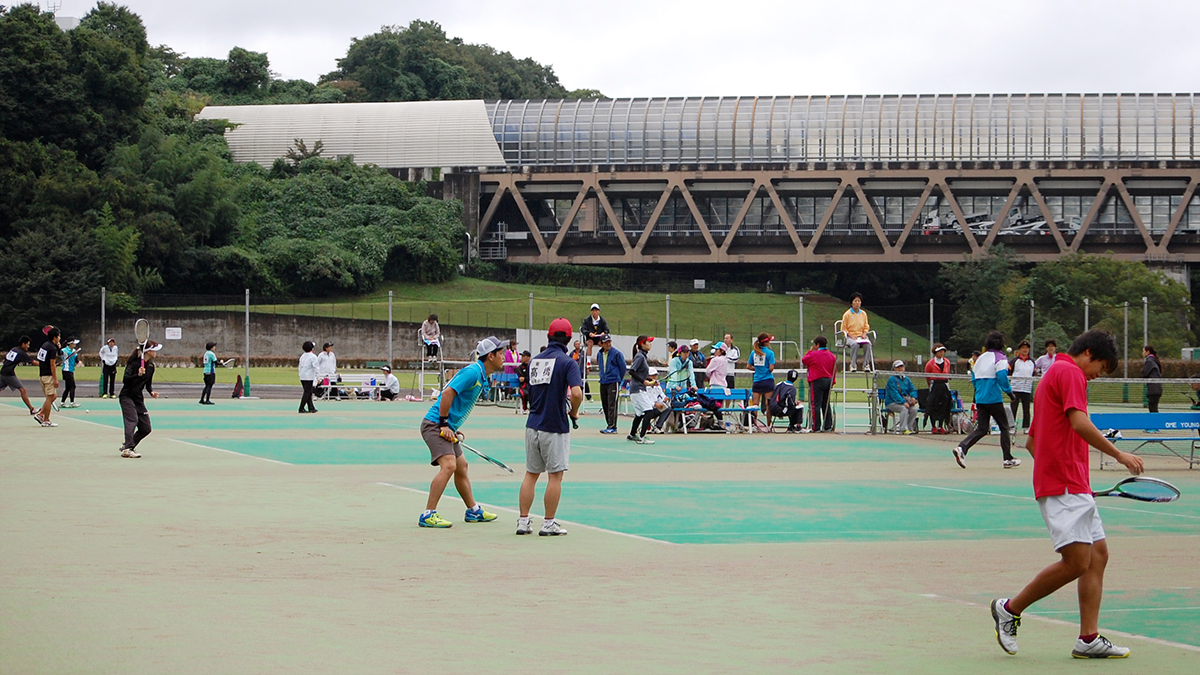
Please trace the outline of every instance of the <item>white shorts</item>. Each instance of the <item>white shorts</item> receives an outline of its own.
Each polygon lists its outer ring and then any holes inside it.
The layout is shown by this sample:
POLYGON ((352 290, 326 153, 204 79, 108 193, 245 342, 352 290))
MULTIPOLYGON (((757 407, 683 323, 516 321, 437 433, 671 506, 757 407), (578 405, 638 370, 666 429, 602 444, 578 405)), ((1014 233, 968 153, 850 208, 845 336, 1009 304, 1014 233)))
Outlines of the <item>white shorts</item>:
POLYGON ((654 409, 655 396, 648 391, 630 393, 630 399, 631 405, 636 415, 639 415, 649 410, 654 409))
POLYGON ((1050 532, 1055 552, 1072 543, 1083 543, 1092 544, 1106 538, 1094 497, 1089 494, 1064 494, 1038 498, 1037 500, 1044 520, 1050 532))
POLYGON ((537 474, 544 473, 559 473, 569 469, 570 433, 553 433, 526 428, 526 472, 537 474))

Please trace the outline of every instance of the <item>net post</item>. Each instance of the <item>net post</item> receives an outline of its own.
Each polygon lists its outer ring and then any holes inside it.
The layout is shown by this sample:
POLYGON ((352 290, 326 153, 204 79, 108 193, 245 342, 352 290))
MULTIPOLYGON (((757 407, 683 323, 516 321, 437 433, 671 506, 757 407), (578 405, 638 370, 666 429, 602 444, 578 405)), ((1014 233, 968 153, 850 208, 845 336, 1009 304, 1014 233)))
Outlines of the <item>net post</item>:
POLYGON ((1084 321, 1083 332, 1087 332, 1089 329, 1090 315, 1090 302, 1089 298, 1083 298, 1084 306, 1084 321))
POLYGON ((1148 298, 1144 296, 1142 297, 1143 309, 1143 345, 1149 345, 1148 332, 1148 298))
POLYGON ((665 299, 665 316, 666 320, 665 335, 665 340, 670 341, 671 336, 670 323, 671 325, 670 316, 670 294, 666 294, 665 299))
POLYGON ((1031 347, 1034 342, 1035 308, 1035 301, 1030 299, 1030 337, 1029 339, 1031 347))
POLYGON ((389 356, 388 363, 389 367, 394 367, 393 348, 393 291, 389 290, 388 295, 388 352, 389 356))
POLYGON ((245 330, 244 334, 245 344, 245 371, 243 397, 249 397, 250 375, 250 289, 245 288, 245 330))

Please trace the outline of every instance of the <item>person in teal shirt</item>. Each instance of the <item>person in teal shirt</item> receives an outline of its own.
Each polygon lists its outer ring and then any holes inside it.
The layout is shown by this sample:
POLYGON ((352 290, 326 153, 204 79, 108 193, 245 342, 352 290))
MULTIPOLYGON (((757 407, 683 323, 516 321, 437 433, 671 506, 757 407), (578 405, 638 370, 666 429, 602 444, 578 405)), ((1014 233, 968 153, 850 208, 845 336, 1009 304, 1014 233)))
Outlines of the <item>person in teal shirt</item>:
MULTIPOLYGON (((775 368, 776 358, 774 353, 768 346, 775 337, 765 332, 759 335, 753 342, 753 352, 750 358, 750 363, 754 370, 752 392, 754 402, 766 415, 766 428, 771 429, 771 416, 769 400, 775 389, 775 382, 773 372, 775 368)), ((757 414, 754 414, 754 421, 757 422, 757 414)))
POLYGON ((211 392, 215 382, 215 370, 218 360, 213 349, 217 343, 209 341, 206 345, 206 351, 203 357, 203 374, 204 388, 201 395, 199 403, 203 405, 215 405, 211 400, 211 392))
POLYGON ((79 347, 80 340, 72 337, 62 351, 62 369, 64 388, 59 407, 72 408, 80 407, 75 401, 76 387, 74 373, 80 352, 79 347))

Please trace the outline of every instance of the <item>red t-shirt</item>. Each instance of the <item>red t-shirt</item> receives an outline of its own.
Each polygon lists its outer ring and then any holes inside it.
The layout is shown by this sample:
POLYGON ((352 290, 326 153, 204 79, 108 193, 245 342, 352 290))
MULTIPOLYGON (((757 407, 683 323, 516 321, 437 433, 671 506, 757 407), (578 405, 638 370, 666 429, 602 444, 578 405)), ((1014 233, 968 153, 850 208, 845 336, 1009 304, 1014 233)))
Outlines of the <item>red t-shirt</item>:
POLYGON ((1071 428, 1067 414, 1072 408, 1087 413, 1087 381, 1083 372, 1068 354, 1060 353, 1055 356, 1054 367, 1047 370, 1037 388, 1034 400, 1034 413, 1030 435, 1035 441, 1035 458, 1033 472, 1033 484, 1036 498, 1065 494, 1091 494, 1088 459, 1088 443, 1071 428))

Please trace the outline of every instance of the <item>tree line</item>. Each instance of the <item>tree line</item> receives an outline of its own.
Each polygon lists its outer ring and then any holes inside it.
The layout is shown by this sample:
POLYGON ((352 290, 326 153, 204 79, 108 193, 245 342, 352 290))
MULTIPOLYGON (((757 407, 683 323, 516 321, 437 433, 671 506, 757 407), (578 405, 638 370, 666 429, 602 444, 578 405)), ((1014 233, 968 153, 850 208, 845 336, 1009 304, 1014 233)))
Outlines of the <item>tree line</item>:
POLYGON ((234 47, 225 59, 187 57, 163 45, 151 47, 141 18, 123 6, 100 2, 71 31, 61 31, 50 14, 33 5, 0 6, 0 336, 8 341, 45 323, 65 323, 94 312, 104 285, 115 308, 133 309, 144 293, 239 293, 248 286, 265 295, 304 297, 366 292, 383 280, 441 281, 455 275, 463 239, 461 204, 426 198, 424 186, 397 181, 381 168, 321 157, 319 139, 298 139, 297 149, 270 168, 233 162, 224 139, 224 123, 194 119, 206 105, 421 100, 478 97, 495 98, 585 96, 599 92, 567 92, 549 66, 450 37, 435 23, 417 21, 353 41, 335 71, 314 82, 281 79, 271 73, 268 55, 234 47))

